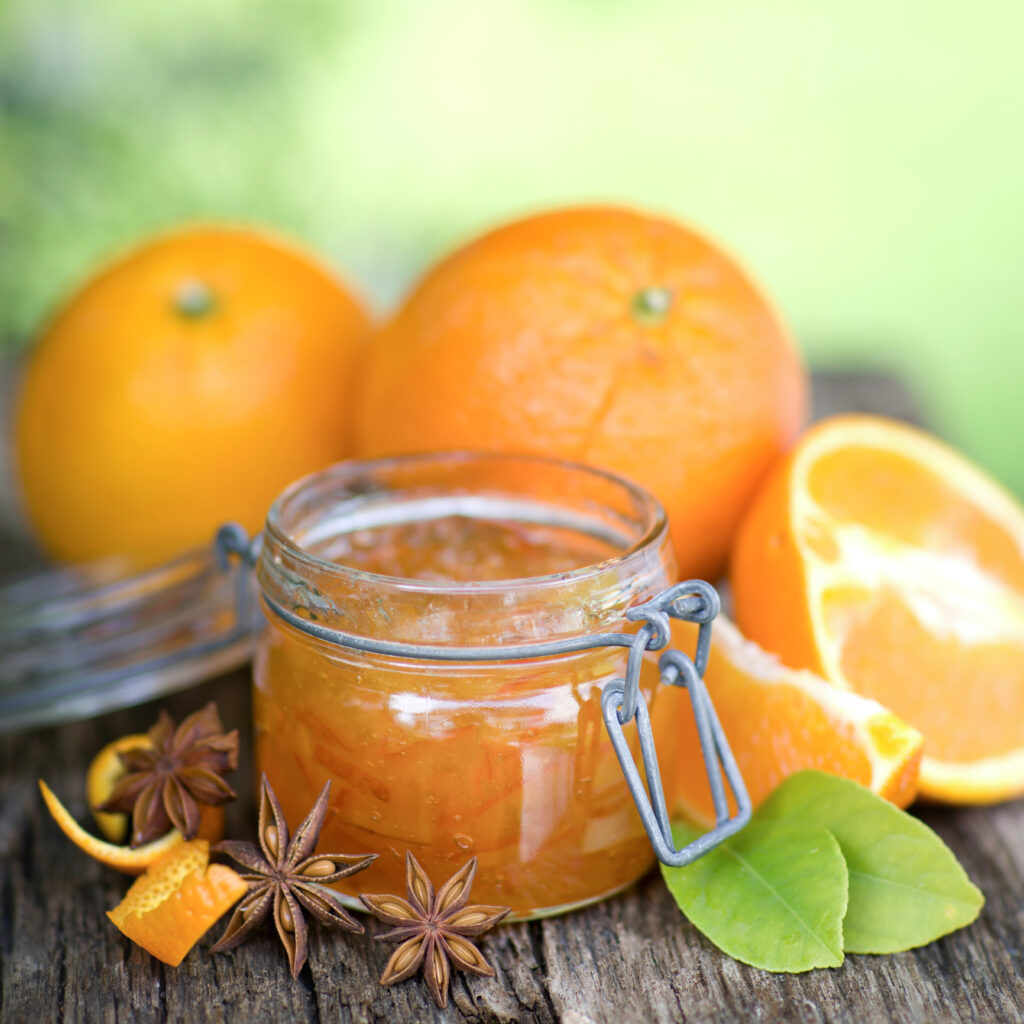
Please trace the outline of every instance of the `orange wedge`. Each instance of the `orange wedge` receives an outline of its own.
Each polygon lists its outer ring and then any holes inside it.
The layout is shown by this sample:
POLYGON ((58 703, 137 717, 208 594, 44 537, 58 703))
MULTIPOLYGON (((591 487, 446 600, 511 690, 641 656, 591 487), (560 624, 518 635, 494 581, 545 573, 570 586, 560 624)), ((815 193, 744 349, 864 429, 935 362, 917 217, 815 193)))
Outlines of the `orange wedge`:
MULTIPOLYGON (((119 756, 121 752, 141 748, 152 749, 152 741, 147 733, 126 735, 106 745, 92 760, 86 773, 86 789, 89 806, 100 832, 112 843, 125 843, 129 827, 129 814, 116 812, 103 812, 96 809, 111 796, 116 784, 126 771, 119 756)), ((197 836, 216 843, 223 836, 224 816, 224 807, 200 804, 200 820, 197 836)))
POLYGON ((746 634, 779 655, 786 664, 816 671, 838 686, 878 700, 925 736, 920 786, 923 797, 953 802, 986 803, 1024 794, 1024 508, 973 464, 926 434, 896 422, 869 416, 843 416, 824 421, 805 435, 792 454, 770 477, 743 522, 734 548, 731 575, 737 621, 746 634))
POLYGON ((37 780, 48 809, 60 828, 80 849, 105 865, 128 874, 139 875, 182 840, 182 835, 175 829, 159 839, 134 849, 106 842, 86 832, 74 819, 71 814, 43 781, 37 780))
MULTIPOLYGON (((814 768, 855 780, 898 805, 907 806, 915 797, 922 746, 921 735, 878 703, 840 689, 808 671, 790 670, 755 644, 744 639, 735 626, 722 616, 715 621, 705 683, 755 808, 786 778, 797 771, 814 768)), ((684 714, 676 779, 676 812, 702 825, 713 823, 714 813, 692 716, 684 714)), ((695 627, 673 622, 673 644, 683 651, 694 651, 695 627)), ((689 700, 680 689, 677 699, 689 700)))
POLYGON ((122 902, 107 916, 127 937, 166 964, 177 966, 202 936, 247 890, 246 882, 231 868, 219 864, 209 865, 209 844, 204 839, 178 843, 134 882, 122 902))

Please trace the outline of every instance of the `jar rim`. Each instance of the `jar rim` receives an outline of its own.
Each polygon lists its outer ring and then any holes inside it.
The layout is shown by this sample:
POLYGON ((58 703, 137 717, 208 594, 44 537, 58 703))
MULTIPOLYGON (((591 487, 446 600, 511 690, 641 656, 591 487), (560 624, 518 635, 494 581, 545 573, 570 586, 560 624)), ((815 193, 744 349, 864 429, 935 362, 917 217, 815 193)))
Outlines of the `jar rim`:
POLYGON ((582 582, 620 568, 661 541, 667 533, 667 519, 662 505, 652 493, 627 478, 605 469, 567 459, 527 453, 505 453, 471 450, 445 450, 338 462, 296 480, 281 492, 269 508, 264 530, 289 557, 314 572, 398 588, 406 592, 434 593, 446 595, 498 593, 521 587, 536 589, 582 582), (640 514, 642 525, 632 542, 610 557, 578 567, 544 575, 468 581, 426 580, 375 573, 322 557, 305 547, 285 526, 283 521, 290 506, 308 490, 330 483, 340 484, 348 478, 354 483, 367 474, 409 467, 435 465, 442 467, 487 463, 544 467, 563 470, 611 485, 629 498, 640 514))

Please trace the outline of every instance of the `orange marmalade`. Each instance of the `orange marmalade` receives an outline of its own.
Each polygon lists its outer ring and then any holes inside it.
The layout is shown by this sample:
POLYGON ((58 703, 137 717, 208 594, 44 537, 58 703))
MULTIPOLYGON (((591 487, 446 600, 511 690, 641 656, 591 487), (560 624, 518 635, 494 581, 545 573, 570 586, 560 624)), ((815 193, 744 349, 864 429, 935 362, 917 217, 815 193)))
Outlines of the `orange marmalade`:
MULTIPOLYGON (((625 672, 626 650, 607 648, 517 660, 515 647, 609 632, 634 632, 625 609, 652 598, 675 580, 662 510, 648 494, 618 478, 573 464, 527 457, 450 454, 341 464, 298 483, 283 494, 269 514, 258 571, 267 619, 254 666, 256 751, 290 821, 301 820, 328 779, 332 803, 319 840, 321 850, 381 855, 368 871, 337 886, 343 892, 404 892, 405 852, 410 849, 437 884, 474 856, 480 860, 473 901, 511 906, 519 918, 555 913, 602 898, 639 878, 655 860, 604 727, 600 704, 602 687, 625 672), (311 635, 274 612, 275 607, 350 639, 341 643, 311 635), (360 649, 360 642, 405 644, 401 656, 360 649), (500 660, 485 660, 466 649, 498 651, 500 660), (446 660, 416 650, 445 648, 446 660)), ((641 676, 666 784, 674 777, 674 743, 682 705, 659 686, 654 653, 641 676)))

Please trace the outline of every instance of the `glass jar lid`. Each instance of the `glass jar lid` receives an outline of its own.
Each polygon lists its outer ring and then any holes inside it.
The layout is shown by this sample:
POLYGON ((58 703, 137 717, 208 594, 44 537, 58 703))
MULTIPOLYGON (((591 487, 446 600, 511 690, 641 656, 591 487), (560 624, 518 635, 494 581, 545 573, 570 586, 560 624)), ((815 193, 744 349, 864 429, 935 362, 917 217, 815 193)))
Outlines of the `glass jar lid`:
POLYGON ((157 698, 245 664, 250 659, 259 616, 248 571, 227 560, 221 543, 183 555, 158 567, 127 575, 116 560, 71 567, 54 567, 34 570, 0 586, 0 733, 76 720, 157 698))

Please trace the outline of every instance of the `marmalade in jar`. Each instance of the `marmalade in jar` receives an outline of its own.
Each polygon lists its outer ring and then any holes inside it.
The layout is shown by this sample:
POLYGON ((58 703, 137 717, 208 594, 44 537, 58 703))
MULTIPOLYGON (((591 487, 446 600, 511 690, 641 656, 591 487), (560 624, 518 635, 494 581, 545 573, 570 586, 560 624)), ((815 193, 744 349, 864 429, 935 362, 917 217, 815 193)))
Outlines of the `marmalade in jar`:
MULTIPOLYGON (((341 893, 404 891, 405 852, 410 849, 437 883, 475 856, 480 860, 473 901, 511 906, 518 918, 560 912, 614 893, 643 874, 655 859, 602 722, 601 688, 625 671, 626 649, 606 648, 526 660, 434 660, 368 652, 313 637, 274 614, 271 601, 305 619, 355 637, 456 648, 509 647, 604 632, 633 632, 623 612, 672 583, 672 566, 661 509, 645 493, 598 471, 543 459, 491 456, 449 455, 343 464, 295 485, 278 500, 270 516, 258 572, 269 620, 258 650, 254 672, 257 763, 267 774, 290 821, 303 817, 325 781, 331 780, 330 808, 319 839, 322 850, 381 855, 366 874, 337 883, 341 893)), ((650 709, 665 783, 671 783, 680 702, 660 696, 655 654, 647 656, 640 688, 650 709)))

